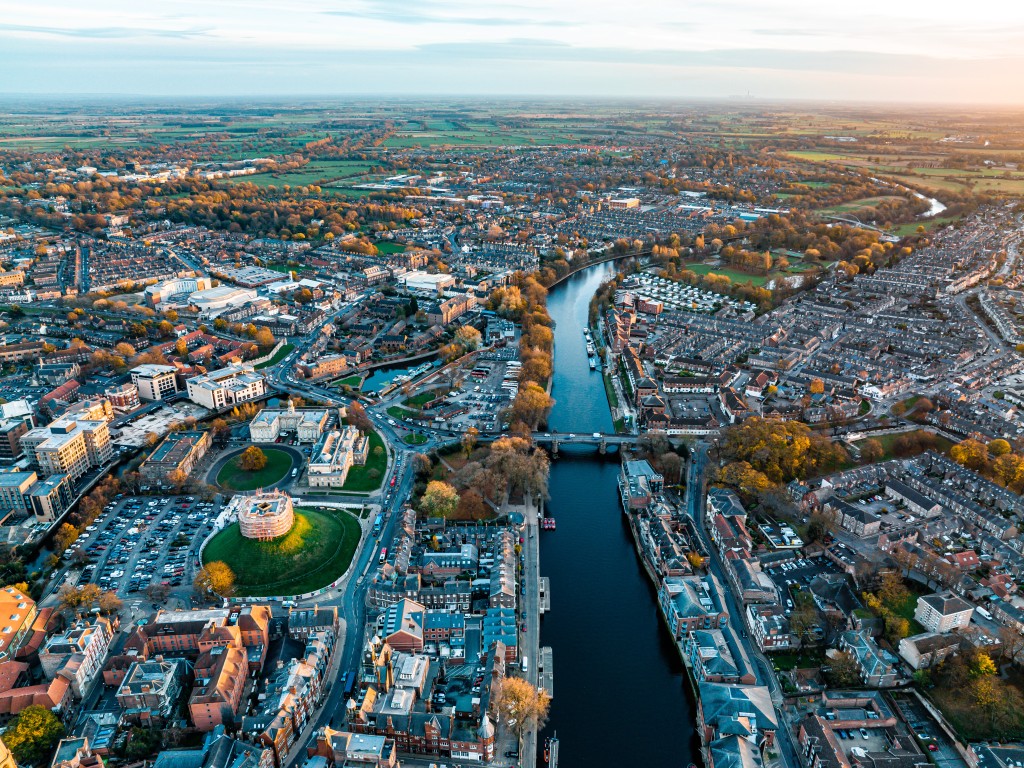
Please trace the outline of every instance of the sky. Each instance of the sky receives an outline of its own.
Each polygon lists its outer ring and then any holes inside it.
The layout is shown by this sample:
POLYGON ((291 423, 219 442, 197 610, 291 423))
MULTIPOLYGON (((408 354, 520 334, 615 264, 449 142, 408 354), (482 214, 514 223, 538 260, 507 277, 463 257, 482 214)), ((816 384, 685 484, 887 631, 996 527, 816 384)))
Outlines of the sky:
POLYGON ((29 94, 239 97, 390 95, 649 97, 677 99, 749 96, 760 99, 790 99, 959 103, 1022 105, 1024 95, 1024 3, 1011 0, 654 0, 245 0, 0 0, 0 94, 29 94))

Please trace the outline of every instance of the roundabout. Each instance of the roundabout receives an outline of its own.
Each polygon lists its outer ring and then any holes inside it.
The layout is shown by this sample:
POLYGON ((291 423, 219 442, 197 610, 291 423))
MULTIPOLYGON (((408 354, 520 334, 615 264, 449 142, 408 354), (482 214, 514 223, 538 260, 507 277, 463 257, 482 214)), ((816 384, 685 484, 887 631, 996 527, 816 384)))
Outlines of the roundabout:
POLYGON ((214 562, 223 562, 233 571, 237 597, 293 596, 311 592, 329 585, 346 572, 359 543, 362 530, 358 521, 351 513, 337 509, 295 507, 294 522, 286 534, 277 538, 261 541, 243 536, 239 524, 233 523, 215 535, 206 546, 202 555, 204 565, 214 562))
POLYGON ((287 445, 273 444, 254 444, 266 457, 266 464, 261 470, 249 471, 241 468, 241 457, 247 448, 239 448, 220 458, 213 466, 208 474, 208 481, 227 491, 235 492, 250 491, 259 488, 269 489, 282 488, 290 484, 292 469, 301 468, 304 458, 301 452, 287 445))

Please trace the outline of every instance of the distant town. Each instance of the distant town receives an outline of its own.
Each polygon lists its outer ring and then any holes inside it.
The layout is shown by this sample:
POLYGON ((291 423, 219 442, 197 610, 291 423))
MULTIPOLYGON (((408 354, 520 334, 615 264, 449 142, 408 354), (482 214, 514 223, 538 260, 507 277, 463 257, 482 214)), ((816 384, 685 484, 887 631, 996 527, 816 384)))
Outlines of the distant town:
POLYGON ((1020 768, 1024 759, 1024 420, 1023 133, 1008 115, 893 114, 871 108, 597 104, 401 103, 123 106, 115 122, 101 104, 51 108, 35 103, 0 118, 0 767, 284 768, 689 765, 694 768, 1020 768))

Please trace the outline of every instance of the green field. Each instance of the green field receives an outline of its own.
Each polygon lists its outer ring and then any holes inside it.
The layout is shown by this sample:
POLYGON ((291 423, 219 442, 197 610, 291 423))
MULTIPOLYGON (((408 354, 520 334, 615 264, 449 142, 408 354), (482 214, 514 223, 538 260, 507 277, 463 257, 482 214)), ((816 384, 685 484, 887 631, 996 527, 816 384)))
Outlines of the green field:
POLYGON ((261 369, 279 364, 294 348, 294 345, 285 343, 271 359, 255 366, 256 369, 261 369))
POLYGON ((381 437, 375 432, 370 431, 369 436, 369 445, 367 461, 365 465, 354 465, 350 468, 345 483, 342 487, 341 491, 365 492, 375 490, 382 485, 387 470, 387 454, 381 437), (377 448, 381 449, 378 453, 377 448))
POLYGON ((351 375, 336 382, 336 385, 357 388, 361 386, 363 379, 363 377, 359 375, 351 375))
POLYGON ((273 541, 261 542, 244 538, 237 523, 225 528, 210 541, 203 553, 203 562, 224 561, 235 574, 236 591, 239 596, 297 595, 317 590, 333 582, 348 569, 360 538, 360 527, 355 517, 344 511, 296 508, 293 528, 288 534, 273 541))
POLYGON ((406 248, 404 244, 397 243, 386 241, 376 242, 375 246, 380 254, 391 254, 404 252, 406 248))
POLYGON ((300 168, 276 173, 262 173, 244 176, 238 176, 228 179, 228 183, 249 183, 265 187, 269 186, 282 187, 286 185, 295 186, 318 185, 325 186, 339 182, 360 180, 367 175, 372 167, 370 163, 362 161, 332 160, 315 160, 300 168))
POLYGON ((280 450, 271 448, 264 448, 263 451, 267 458, 267 464, 263 469, 255 472, 244 471, 239 466, 241 454, 234 457, 224 465, 218 474, 216 480, 217 484, 228 490, 239 491, 248 491, 271 486, 284 478, 292 466, 292 455, 280 450))
POLYGON ((427 437, 418 433, 410 433, 403 438, 405 443, 411 445, 421 445, 427 442, 427 437))
POLYGON ((837 215, 850 214, 854 214, 871 209, 885 202, 891 202, 904 201, 908 198, 896 195, 890 195, 865 198, 844 203, 820 209, 818 213, 837 215))
POLYGON ((727 276, 735 284, 742 284, 749 281, 755 286, 761 287, 772 278, 772 275, 755 275, 747 273, 725 266, 713 266, 701 263, 687 263, 685 268, 699 275, 704 275, 711 273, 727 276))
MULTIPOLYGON (((893 448, 896 440, 904 434, 913 434, 911 433, 893 433, 879 436, 875 438, 865 438, 854 443, 856 445, 861 444, 868 439, 877 439, 882 445, 884 452, 881 462, 894 458, 893 448)), ((940 435, 936 435, 938 451, 947 455, 949 450, 955 443, 940 435)))

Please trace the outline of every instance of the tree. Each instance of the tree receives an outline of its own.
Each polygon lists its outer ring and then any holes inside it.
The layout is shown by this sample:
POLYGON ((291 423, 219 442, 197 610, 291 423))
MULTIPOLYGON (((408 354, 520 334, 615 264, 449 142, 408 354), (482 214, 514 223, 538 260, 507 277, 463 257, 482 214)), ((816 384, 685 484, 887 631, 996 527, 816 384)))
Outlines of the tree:
POLYGON ((428 517, 451 517, 458 507, 460 499, 458 493, 454 487, 445 482, 436 480, 428 483, 425 491, 420 500, 420 508, 428 517))
POLYGON ((853 686, 860 683, 859 669, 855 657, 850 653, 840 650, 830 660, 829 668, 825 675, 830 685, 839 688, 853 686))
POLYGON ((970 469, 977 471, 983 471, 988 463, 988 445, 972 438, 968 438, 951 448, 949 452, 951 458, 958 463, 970 469))
POLYGON ((506 727, 513 731, 520 741, 525 731, 537 731, 542 729, 547 719, 550 705, 550 698, 546 692, 534 686, 524 679, 516 677, 506 677, 500 682, 494 702, 494 712, 498 721, 505 723, 506 727))
POLYGON ((106 591, 99 596, 98 605, 102 613, 109 615, 119 612, 124 604, 114 591, 106 591))
POLYGON ((11 720, 3 734, 3 740, 19 763, 29 765, 48 763, 53 750, 64 733, 64 728, 60 721, 52 711, 39 705, 29 705, 11 720))
POLYGON ((254 338, 257 345, 262 348, 272 348, 276 343, 275 337, 270 329, 265 327, 260 327, 257 332, 254 338))
POLYGON ((125 749, 125 757, 132 761, 144 760, 160 751, 162 744, 162 733, 159 729, 136 727, 131 727, 125 749))
POLYGON ((469 457, 475 448, 477 444, 479 433, 478 429, 474 427, 470 427, 463 435, 461 439, 461 443, 466 456, 469 457))
POLYGON ((259 471, 265 468, 267 464, 267 458, 264 452, 256 446, 249 446, 242 454, 239 460, 239 466, 243 471, 250 472, 254 472, 259 471))
POLYGON ((882 460, 885 452, 883 445, 879 440, 872 438, 864 441, 860 446, 861 456, 862 460, 866 463, 874 463, 882 460))
POLYGON ((347 414, 348 423, 364 433, 369 433, 373 431, 373 424, 361 403, 354 400, 348 405, 347 414))
POLYGON ((212 561, 201 568, 194 579, 193 585, 195 590, 205 595, 215 594, 224 597, 228 597, 234 594, 235 588, 235 575, 229 566, 221 561, 212 561))
POLYGON ((810 382, 809 387, 809 392, 812 394, 823 394, 825 387, 823 380, 819 378, 815 378, 810 382))
POLYGON ((1004 439, 994 439, 987 444, 988 453, 994 457, 999 457, 1010 453, 1012 449, 1008 441, 1004 439))
POLYGON ((454 342, 465 352, 473 351, 479 348, 482 342, 482 337, 480 331, 471 325, 467 325, 459 328, 455 333, 454 338, 454 342))
POLYGON ((534 382, 528 382, 519 391, 512 405, 511 413, 513 420, 518 420, 525 424, 531 431, 536 430, 540 423, 545 419, 550 408, 554 405, 554 401, 540 385, 534 382))
POLYGON ((63 554, 77 539, 79 535, 78 529, 65 521, 60 527, 54 537, 54 549, 57 554, 63 554))
POLYGON ((481 494, 471 488, 464 491, 460 496, 456 512, 456 517, 463 520, 480 520, 491 516, 491 509, 486 503, 481 494))
POLYGON ((159 603, 167 599, 170 593, 171 588, 169 584, 159 583, 153 583, 148 586, 145 591, 146 596, 152 601, 159 603))
POLYGON ((670 451, 661 455, 658 460, 658 464, 664 477, 669 484, 678 484, 681 480, 682 474, 683 461, 681 457, 673 451, 670 451))
POLYGON ((182 470, 177 468, 170 471, 167 475, 167 479, 179 492, 188 480, 188 475, 182 470))

